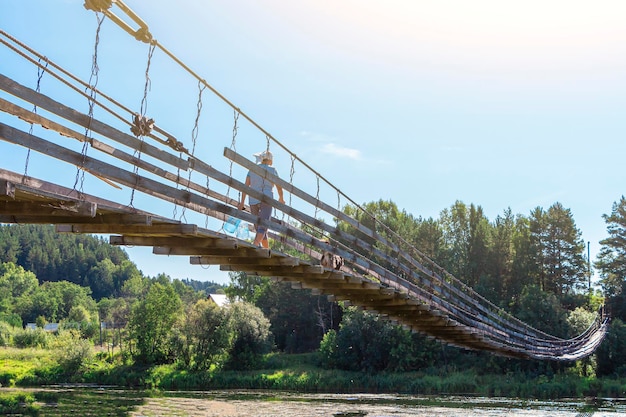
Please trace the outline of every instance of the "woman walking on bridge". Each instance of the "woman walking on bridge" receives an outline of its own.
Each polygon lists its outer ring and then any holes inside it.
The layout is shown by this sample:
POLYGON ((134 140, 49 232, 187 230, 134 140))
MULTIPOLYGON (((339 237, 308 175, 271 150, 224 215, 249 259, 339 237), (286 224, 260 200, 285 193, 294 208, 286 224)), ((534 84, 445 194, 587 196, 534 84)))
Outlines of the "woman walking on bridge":
MULTIPOLYGON (((276 187, 279 197, 278 201, 283 204, 285 203, 283 196, 283 191, 282 187, 259 175, 249 170, 246 178, 245 185, 272 198, 273 198, 273 187, 276 187)), ((272 212, 272 206, 249 195, 249 202, 250 210, 253 215, 258 216, 262 219, 269 220, 272 212)), ((273 154, 268 150, 254 154, 260 167, 272 174, 278 176, 277 170, 271 166, 273 162, 273 154)), ((267 236, 267 228, 260 224, 256 224, 256 235, 253 244, 256 246, 261 246, 265 248, 269 248, 269 244, 267 236)), ((238 208, 243 211, 247 194, 243 191, 241 197, 238 208)))

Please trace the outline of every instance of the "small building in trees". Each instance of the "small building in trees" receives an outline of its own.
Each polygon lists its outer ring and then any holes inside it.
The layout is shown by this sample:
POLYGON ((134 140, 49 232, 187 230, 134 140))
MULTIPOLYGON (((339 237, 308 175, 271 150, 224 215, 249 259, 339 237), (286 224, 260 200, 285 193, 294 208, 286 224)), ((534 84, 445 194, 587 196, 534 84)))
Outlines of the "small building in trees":
POLYGON ((214 303, 219 307, 224 307, 230 304, 230 300, 228 298, 225 294, 209 294, 208 296, 208 300, 213 302, 214 303))

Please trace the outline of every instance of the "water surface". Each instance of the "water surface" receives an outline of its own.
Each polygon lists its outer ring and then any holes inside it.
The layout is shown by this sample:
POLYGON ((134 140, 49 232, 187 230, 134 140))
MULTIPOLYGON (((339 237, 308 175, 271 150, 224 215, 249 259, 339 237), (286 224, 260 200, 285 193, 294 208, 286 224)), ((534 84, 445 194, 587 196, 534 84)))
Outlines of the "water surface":
POLYGON ((215 416, 238 417, 251 416, 266 417, 300 417, 317 416, 340 417, 402 417, 406 416, 459 417, 511 417, 515 416, 534 417, 607 417, 626 416, 626 399, 601 399, 545 401, 502 398, 468 397, 457 396, 435 397, 382 394, 304 394, 284 392, 258 391, 155 392, 126 390, 100 387, 53 387, 46 389, 32 389, 41 407, 40 417, 96 416, 169 417, 211 417, 215 416))

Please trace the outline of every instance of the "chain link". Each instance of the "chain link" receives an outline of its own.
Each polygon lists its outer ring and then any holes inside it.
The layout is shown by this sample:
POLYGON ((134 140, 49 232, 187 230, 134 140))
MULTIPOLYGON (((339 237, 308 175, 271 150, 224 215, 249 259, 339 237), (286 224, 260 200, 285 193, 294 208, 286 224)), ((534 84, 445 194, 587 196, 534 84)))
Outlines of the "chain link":
MULTIPOLYGON (((290 153, 290 158, 291 162, 290 167, 289 182, 293 187, 293 181, 295 173, 295 163, 296 159, 294 155, 290 153)), ((289 196, 289 204, 288 204, 291 208, 292 204, 292 194, 290 191, 289 196)), ((283 215, 283 221, 284 219, 284 213, 283 215)))
POLYGON ((89 94, 88 103, 89 103, 88 116, 88 123, 85 131, 83 144, 81 152, 82 158, 81 163, 77 168, 77 169, 73 191, 79 191, 82 195, 84 186, 85 173, 83 169, 86 159, 89 146, 89 137, 91 130, 91 124, 93 120, 94 105, 96 101, 97 92, 96 88, 98 83, 99 76, 98 55, 98 50, 100 39, 100 31, 105 18, 105 16, 99 13, 96 13, 97 25, 92 62, 91 73, 88 84, 84 92, 89 94), (76 189, 80 182, 79 190, 76 189))
MULTIPOLYGON (((148 93, 151 88, 151 80, 149 74, 152 58, 156 45, 154 44, 150 44, 148 52, 148 56, 145 74, 145 78, 144 91, 140 106, 139 120, 145 120, 146 116, 148 103, 147 102, 148 93)), ((131 132, 135 133, 137 137, 141 140, 141 144, 140 149, 135 149, 133 156, 140 160, 141 158, 141 148, 143 147, 144 137, 144 131, 140 129, 134 132, 131 128, 131 132)), ((139 178, 139 167, 135 163, 134 168, 135 179, 136 183, 131 192, 129 207, 133 207, 135 193, 139 178)))
MULTIPOLYGON (((36 92, 40 93, 40 86, 42 78, 46 71, 48 66, 48 62, 46 61, 45 65, 42 69, 41 64, 41 58, 38 60, 39 64, 37 68, 38 73, 36 85, 36 92)), ((25 162, 24 175, 24 180, 28 175, 28 171, 29 161, 31 150, 29 146, 27 153, 25 162)), ((34 123, 30 123, 29 136, 32 136, 33 133, 34 123)), ((37 114, 37 107, 35 104, 32 111, 37 114)))
POLYGON ((317 187, 316 196, 315 212, 315 216, 314 216, 317 220, 317 216, 319 209, 320 190, 320 177, 318 176, 316 176, 317 187))
MULTIPOLYGON (((236 143, 239 126, 238 128, 238 121, 240 113, 236 110, 233 110, 233 121, 232 138, 231 142, 230 149, 236 152, 236 143)), ((233 162, 231 159, 229 166, 229 175, 232 179, 233 173, 233 162)), ((228 199, 227 201, 230 201, 230 193, 231 187, 229 182, 226 195, 228 199)), ((241 198, 241 194, 239 194, 237 200, 239 202, 241 198)))
MULTIPOLYGON (((194 157, 199 129, 199 122, 203 106, 202 95, 206 87, 200 82, 198 82, 198 97, 196 105, 197 111, 194 123, 191 134, 192 142, 191 156, 194 157)), ((187 207, 183 206, 180 220, 186 219, 185 214, 186 208, 187 207)), ((192 183, 191 182, 193 169, 189 169, 188 178, 188 184, 192 183)), ((189 190, 189 185, 187 185, 187 189, 189 190)), ((182 158, 182 153, 180 155, 182 158)))

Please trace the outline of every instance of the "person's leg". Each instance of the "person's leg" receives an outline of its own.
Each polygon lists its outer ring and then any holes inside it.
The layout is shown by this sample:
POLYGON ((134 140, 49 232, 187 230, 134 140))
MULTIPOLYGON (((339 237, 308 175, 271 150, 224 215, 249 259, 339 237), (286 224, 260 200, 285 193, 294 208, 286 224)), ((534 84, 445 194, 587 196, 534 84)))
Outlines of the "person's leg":
MULTIPOLYGON (((262 203, 260 205, 260 211, 259 215, 261 219, 269 220, 271 216, 272 210, 272 206, 262 203)), ((260 241, 261 245, 265 248, 269 248, 269 244, 267 234, 267 227, 262 226, 257 229, 262 231, 260 241)))
MULTIPOLYGON (((256 234, 253 243, 255 246, 259 246, 261 244, 263 236, 264 236, 265 230, 263 227, 258 224, 255 225, 256 234)), ((260 203, 258 204, 250 205, 250 209, 251 213, 252 214, 259 217, 261 205, 260 203)))

